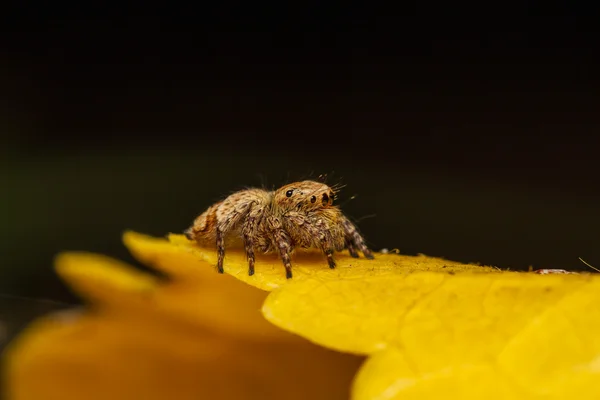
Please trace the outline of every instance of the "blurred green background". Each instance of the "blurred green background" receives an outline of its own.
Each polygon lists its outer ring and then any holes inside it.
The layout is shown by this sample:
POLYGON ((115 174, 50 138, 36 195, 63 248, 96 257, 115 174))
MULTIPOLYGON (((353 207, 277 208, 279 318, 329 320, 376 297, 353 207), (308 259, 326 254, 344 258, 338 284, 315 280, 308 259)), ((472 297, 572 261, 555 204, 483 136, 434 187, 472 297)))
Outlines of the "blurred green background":
POLYGON ((235 190, 250 186, 275 187, 290 181, 329 173, 331 182, 346 184, 339 198, 345 212, 358 222, 372 249, 397 248, 406 255, 419 253, 513 269, 542 268, 586 269, 578 257, 600 267, 597 167, 597 51, 593 51, 595 40, 565 16, 560 24, 516 13, 510 24, 485 20, 471 27, 450 18, 435 19, 428 11, 392 17, 378 10, 353 10, 343 17, 330 19, 307 10, 283 10, 275 21, 248 7, 231 14, 195 9, 94 9, 55 6, 16 9, 4 23, 7 33, 0 56, 0 218, 3 227, 0 248, 2 319, 13 333, 34 315, 77 301, 51 271, 53 256, 63 250, 82 250, 103 253, 133 262, 120 241, 121 233, 128 229, 159 236, 184 230, 204 208, 235 190))

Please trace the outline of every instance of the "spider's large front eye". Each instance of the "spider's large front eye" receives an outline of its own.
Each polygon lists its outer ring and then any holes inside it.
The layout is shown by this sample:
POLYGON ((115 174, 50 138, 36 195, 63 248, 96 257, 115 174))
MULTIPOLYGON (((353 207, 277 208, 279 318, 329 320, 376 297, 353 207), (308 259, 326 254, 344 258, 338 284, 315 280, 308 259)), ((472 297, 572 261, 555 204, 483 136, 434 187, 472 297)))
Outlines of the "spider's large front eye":
POLYGON ((287 191, 286 194, 287 197, 291 197, 293 193, 293 189, 291 189, 287 191))

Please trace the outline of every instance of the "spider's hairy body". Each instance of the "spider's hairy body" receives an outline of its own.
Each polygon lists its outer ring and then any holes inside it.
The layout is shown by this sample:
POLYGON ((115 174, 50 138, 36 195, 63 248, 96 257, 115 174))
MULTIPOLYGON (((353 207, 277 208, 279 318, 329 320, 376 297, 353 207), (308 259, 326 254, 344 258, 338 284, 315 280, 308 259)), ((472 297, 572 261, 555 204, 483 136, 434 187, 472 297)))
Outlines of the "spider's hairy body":
POLYGON ((216 244, 218 253, 217 269, 222 274, 225 248, 235 243, 243 243, 248 260, 250 276, 254 274, 255 250, 263 253, 278 252, 286 270, 286 277, 292 278, 292 270, 290 256, 295 248, 320 248, 327 258, 330 269, 335 267, 334 252, 347 249, 353 257, 358 257, 357 249, 361 251, 367 259, 374 257, 354 225, 346 218, 338 207, 333 205, 334 190, 323 183, 312 181, 290 183, 275 191, 268 191, 260 189, 249 189, 240 191, 213 205, 195 219, 191 227, 185 231, 187 238, 203 245, 211 245, 216 244))

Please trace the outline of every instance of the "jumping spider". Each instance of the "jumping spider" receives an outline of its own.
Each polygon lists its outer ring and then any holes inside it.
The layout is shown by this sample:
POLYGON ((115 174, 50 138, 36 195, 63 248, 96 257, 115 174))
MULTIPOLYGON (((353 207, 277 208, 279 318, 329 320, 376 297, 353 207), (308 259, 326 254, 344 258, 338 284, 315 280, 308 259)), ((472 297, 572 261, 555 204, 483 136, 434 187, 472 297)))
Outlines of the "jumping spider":
POLYGON ((265 253, 277 250, 284 265, 287 279, 292 278, 292 268, 290 256, 294 248, 319 248, 325 254, 330 268, 335 268, 334 251, 341 251, 347 249, 352 257, 359 257, 357 250, 360 250, 367 259, 374 259, 373 254, 356 228, 333 203, 335 191, 326 184, 314 181, 304 181, 288 184, 274 191, 268 191, 260 189, 248 189, 237 192, 210 207, 195 219, 192 226, 184 232, 187 238, 201 244, 216 244, 218 253, 217 269, 219 273, 223 273, 223 263, 226 245, 242 241, 248 261, 248 275, 254 275, 255 250, 265 253))

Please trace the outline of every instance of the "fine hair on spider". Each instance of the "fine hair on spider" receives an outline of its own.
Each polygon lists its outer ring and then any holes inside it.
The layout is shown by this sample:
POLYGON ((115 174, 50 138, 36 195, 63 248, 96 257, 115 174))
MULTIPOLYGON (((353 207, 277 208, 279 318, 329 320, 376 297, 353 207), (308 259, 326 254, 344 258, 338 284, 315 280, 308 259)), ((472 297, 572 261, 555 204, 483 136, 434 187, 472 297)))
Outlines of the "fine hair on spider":
POLYGON ((344 186, 339 184, 330 186, 323 182, 312 180, 304 180, 287 184, 275 190, 268 190, 264 188, 248 188, 231 194, 224 199, 214 204, 196 218, 190 227, 184 232, 187 238, 201 245, 217 245, 217 270, 222 274, 226 244, 238 241, 243 243, 248 262, 248 274, 253 275, 255 271, 255 252, 266 253, 277 252, 282 261, 288 279, 292 277, 291 253, 297 248, 319 248, 327 259, 329 268, 336 268, 334 252, 347 250, 352 257, 358 258, 360 252, 368 259, 374 259, 373 254, 355 225, 343 214, 338 206, 333 204, 338 192, 344 186))

